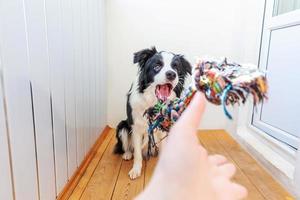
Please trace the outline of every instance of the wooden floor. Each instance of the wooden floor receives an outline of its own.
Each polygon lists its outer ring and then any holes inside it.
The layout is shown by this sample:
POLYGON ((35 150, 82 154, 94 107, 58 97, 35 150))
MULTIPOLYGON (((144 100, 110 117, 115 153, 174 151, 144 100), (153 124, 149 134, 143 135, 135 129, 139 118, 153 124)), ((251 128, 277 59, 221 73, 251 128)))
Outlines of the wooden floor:
MULTIPOLYGON (((156 164, 158 158, 152 158, 143 164, 143 173, 141 177, 133 181, 129 180, 128 173, 132 165, 132 161, 123 161, 120 156, 112 154, 113 149, 115 142, 114 131, 112 129, 98 150, 96 155, 91 162, 69 199, 76 200, 80 199, 84 200, 89 199, 106 200, 110 199, 127 200, 133 199, 146 186, 150 179, 156 164)), ((199 138, 204 147, 212 154, 221 154, 227 157, 231 162, 235 164, 237 168, 237 172, 234 178, 235 181, 247 187, 249 194, 247 199, 256 200, 260 200, 264 199, 269 200, 288 200, 292 199, 290 195, 260 166, 256 162, 248 153, 246 153, 225 131, 207 131, 199 132, 199 138)))

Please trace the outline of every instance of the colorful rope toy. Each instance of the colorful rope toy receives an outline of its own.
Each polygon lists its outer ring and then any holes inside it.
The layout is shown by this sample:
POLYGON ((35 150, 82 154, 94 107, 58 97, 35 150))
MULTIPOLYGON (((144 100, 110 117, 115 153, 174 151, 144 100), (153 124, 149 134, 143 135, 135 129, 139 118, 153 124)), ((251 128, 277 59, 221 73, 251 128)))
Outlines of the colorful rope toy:
POLYGON ((196 65, 194 76, 194 84, 186 89, 182 97, 169 102, 162 102, 160 99, 156 104, 145 111, 144 116, 147 118, 149 127, 148 130, 150 145, 148 145, 148 155, 150 155, 151 147, 154 147, 157 152, 157 146, 154 139, 153 132, 157 129, 168 132, 173 124, 174 124, 189 104, 197 90, 203 92, 207 100, 213 104, 222 106, 225 114, 230 120, 232 117, 225 106, 230 104, 232 105, 236 104, 240 105, 240 102, 245 103, 250 94, 253 96, 254 107, 255 106, 262 101, 267 98, 266 94, 268 89, 265 75, 254 66, 250 65, 242 65, 235 63, 228 63, 226 57, 220 61, 216 60, 200 60, 196 65))

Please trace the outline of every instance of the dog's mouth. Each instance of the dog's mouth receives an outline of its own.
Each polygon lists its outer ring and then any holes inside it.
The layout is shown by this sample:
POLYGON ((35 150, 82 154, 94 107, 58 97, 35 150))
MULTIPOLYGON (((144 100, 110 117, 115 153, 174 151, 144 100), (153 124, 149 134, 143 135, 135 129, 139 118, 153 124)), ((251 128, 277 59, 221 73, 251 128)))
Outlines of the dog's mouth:
POLYGON ((168 83, 160 85, 158 85, 156 86, 155 93, 156 97, 163 102, 165 102, 171 94, 171 92, 173 88, 172 84, 168 83))

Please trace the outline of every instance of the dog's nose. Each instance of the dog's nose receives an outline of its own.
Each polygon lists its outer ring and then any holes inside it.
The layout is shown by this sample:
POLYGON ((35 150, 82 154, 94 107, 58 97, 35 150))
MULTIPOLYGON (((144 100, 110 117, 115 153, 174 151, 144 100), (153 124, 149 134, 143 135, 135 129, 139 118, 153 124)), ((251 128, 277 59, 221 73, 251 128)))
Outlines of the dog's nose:
POLYGON ((166 77, 169 81, 173 81, 176 77, 176 73, 173 71, 170 70, 166 72, 166 77))

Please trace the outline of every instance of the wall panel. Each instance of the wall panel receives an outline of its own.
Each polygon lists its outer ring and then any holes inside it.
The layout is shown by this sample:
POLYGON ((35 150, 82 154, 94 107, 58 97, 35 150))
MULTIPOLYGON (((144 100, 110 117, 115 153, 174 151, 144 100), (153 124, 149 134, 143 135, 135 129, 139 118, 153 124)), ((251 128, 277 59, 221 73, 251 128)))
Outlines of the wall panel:
POLYGON ((89 31, 89 51, 90 71, 89 69, 90 75, 90 87, 89 85, 90 91, 90 117, 91 137, 91 144, 92 146, 96 138, 96 94, 95 87, 96 81, 95 83, 96 76, 95 78, 96 73, 95 69, 96 69, 95 47, 96 46, 95 39, 97 37, 95 34, 95 28, 94 21, 95 17, 94 12, 95 14, 94 7, 94 0, 90 0, 92 1, 88 1, 88 11, 89 31))
POLYGON ((105 110, 106 102, 104 74, 103 55, 103 9, 103 0, 100 2, 96 0, 87 1, 79 0, 14 0, 6 1, 0 0, 0 155, 0 199, 48 200, 55 199, 83 160, 98 137, 98 133, 104 128, 105 110))
POLYGON ((88 51, 88 71, 87 69, 88 75, 88 93, 88 100, 89 120, 89 142, 88 147, 90 147, 92 146, 93 136, 93 89, 92 85, 93 81, 93 58, 92 60, 93 54, 92 50, 93 48, 91 32, 91 23, 90 19, 91 11, 90 9, 91 1, 87 1, 86 4, 86 13, 87 23, 87 35, 88 47, 87 45, 88 51))
POLYGON ((11 172, 9 156, 10 156, 9 149, 8 135, 6 123, 5 110, 4 99, 3 95, 4 93, 2 83, 2 78, 1 59, 1 55, 0 57, 0 178, 1 176, 0 183, 0 199, 12 200, 13 198, 13 189, 11 172))
POLYGON ((57 0, 46 0, 46 11, 48 42, 49 59, 50 69, 51 95, 53 120, 54 142, 55 161, 56 169, 56 185, 57 191, 61 190, 67 181, 68 168, 67 149, 67 140, 65 124, 66 124, 65 117, 65 66, 63 65, 62 36, 62 30, 61 1, 57 0))
POLYGON ((81 31, 82 53, 82 57, 83 61, 82 65, 83 69, 83 83, 82 81, 83 87, 83 101, 84 109, 83 107, 84 121, 84 138, 85 156, 90 146, 90 123, 89 96, 90 92, 89 83, 90 79, 89 78, 89 67, 90 69, 89 60, 89 38, 88 31, 89 33, 88 27, 89 23, 88 18, 88 6, 86 2, 85 1, 81 1, 81 7, 80 5, 81 10, 80 15, 81 13, 81 27, 82 33, 81 31))
POLYGON ((84 116, 83 111, 84 113, 83 105, 84 107, 83 100, 83 73, 84 67, 83 69, 82 49, 81 32, 82 34, 81 17, 81 11, 80 7, 81 5, 80 0, 73 0, 72 3, 73 28, 74 32, 74 52, 73 57, 74 55, 75 77, 75 84, 76 106, 76 121, 77 143, 77 165, 79 165, 80 161, 83 160, 85 152, 84 145, 84 126, 83 122, 84 120, 84 116))
POLYGON ((3 78, 7 109, 7 115, 9 134, 9 138, 11 146, 11 155, 15 194, 16 199, 28 199, 33 200, 38 199, 38 187, 36 161, 35 142, 33 122, 31 94, 30 90, 29 71, 27 48, 27 32, 24 17, 24 6, 22 0, 11 0, 9 1, 1 1, 0 10, 0 24, 1 36, 0 41, 2 53, 3 78))
MULTIPOLYGON (((99 48, 100 40, 100 36, 98 31, 99 29, 99 21, 93 21, 94 31, 95 36, 97 36, 94 39, 95 49, 94 53, 95 53, 95 95, 95 118, 96 132, 96 136, 97 138, 100 131, 100 126, 101 122, 100 117, 100 105, 101 105, 99 101, 100 99, 100 75, 99 77, 100 69, 99 71, 100 63, 100 58, 101 60, 99 53, 100 49, 99 48)), ((98 1, 94 0, 93 3, 94 14, 94 18, 98 18, 99 16, 98 11, 99 13, 98 6, 98 1)))
POLYGON ((65 88, 66 122, 67 143, 68 163, 68 178, 72 175, 75 170, 77 166, 76 159, 77 155, 76 154, 76 147, 77 143, 76 132, 76 113, 75 85, 75 80, 74 53, 74 44, 73 24, 72 7, 71 0, 65 0, 61 1, 62 7, 62 35, 63 41, 62 39, 63 49, 63 65, 65 68, 65 88))
POLYGON ((97 67, 98 72, 97 75, 97 80, 100 80, 97 84, 99 88, 97 91, 99 92, 98 97, 97 101, 98 101, 100 105, 98 106, 100 107, 98 112, 99 116, 100 125, 101 131, 107 123, 107 111, 108 103, 107 105, 108 97, 108 86, 107 82, 108 80, 107 78, 108 72, 106 56, 106 39, 105 41, 106 35, 106 28, 105 30, 107 20, 106 19, 106 6, 105 1, 101 0, 103 1, 96 1, 97 3, 97 19, 100 19, 96 22, 97 24, 97 36, 98 41, 97 46, 99 49, 98 55, 99 57, 99 67, 97 67))
POLYGON ((34 124, 36 139, 37 162, 39 186, 40 199, 47 200, 56 198, 55 181, 54 157, 53 150, 53 137, 50 93, 50 74, 48 54, 47 32, 45 20, 45 6, 44 1, 25 0, 25 17, 27 29, 27 39, 29 64, 33 106, 32 107, 34 116, 34 124))

